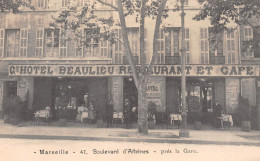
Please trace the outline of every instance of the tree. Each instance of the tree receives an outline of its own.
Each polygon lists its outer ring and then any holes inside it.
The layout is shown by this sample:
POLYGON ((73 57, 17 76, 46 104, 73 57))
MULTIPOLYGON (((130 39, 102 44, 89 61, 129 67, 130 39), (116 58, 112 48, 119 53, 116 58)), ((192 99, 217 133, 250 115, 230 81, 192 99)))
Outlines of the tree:
POLYGON ((10 11, 14 12, 12 13, 17 13, 19 12, 19 8, 22 7, 27 7, 33 9, 35 8, 31 5, 31 4, 30 0, 0 0, 0 6, 1 12, 10 11))
POLYGON ((254 32, 259 32, 260 27, 260 23, 256 20, 258 19, 259 21, 260 15, 260 1, 258 0, 207 0, 203 0, 204 2, 202 10, 193 18, 198 21, 203 20, 207 18, 209 18, 211 23, 215 29, 215 30, 228 29, 227 25, 230 23, 234 23, 238 25, 247 25, 251 26, 254 32))
MULTIPOLYGON (((76 30, 79 28, 99 28, 99 34, 95 33, 87 35, 90 37, 105 39, 111 41, 118 41, 123 44, 126 56, 130 66, 133 74, 133 78, 138 91, 138 132, 144 134, 148 133, 147 115, 146 94, 146 86, 149 80, 153 66, 157 59, 157 41, 159 34, 160 25, 162 24, 162 19, 167 18, 168 14, 169 8, 166 4, 168 0, 114 0, 117 2, 114 4, 106 1, 100 0, 94 1, 88 0, 84 6, 79 9, 76 4, 72 4, 66 9, 59 12, 54 18, 55 21, 51 24, 54 26, 60 25, 66 29, 70 28, 74 30, 78 39, 84 43, 84 37, 81 33, 76 30), (128 38, 127 32, 126 17, 131 15, 136 17, 135 18, 139 25, 140 49, 140 70, 137 70, 137 65, 134 61, 133 56, 128 38), (147 67, 146 62, 146 58, 144 50, 144 39, 145 19, 150 18, 154 19, 155 23, 155 29, 153 35, 153 49, 152 58, 147 67), (118 14, 119 18, 119 22, 118 22, 112 18, 106 19, 101 19, 95 16, 95 10, 98 3, 109 7, 118 14), (115 36, 114 31, 117 27, 121 27, 123 41, 121 41, 115 36)), ((177 7, 178 1, 174 1, 169 5, 177 7)))

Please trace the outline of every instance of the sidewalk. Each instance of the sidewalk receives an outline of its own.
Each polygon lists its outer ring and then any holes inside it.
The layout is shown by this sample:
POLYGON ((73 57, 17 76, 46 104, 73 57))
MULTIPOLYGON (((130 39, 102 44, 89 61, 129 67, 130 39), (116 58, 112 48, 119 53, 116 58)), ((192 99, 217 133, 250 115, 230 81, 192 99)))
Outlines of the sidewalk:
POLYGON ((141 136, 136 133, 137 129, 135 128, 131 129, 115 128, 106 128, 86 127, 71 127, 43 126, 34 126, 30 125, 26 126, 15 126, 8 124, 4 124, 2 119, 0 121, 0 138, 11 138, 34 139, 46 139, 69 140, 84 140, 105 141, 140 142, 163 143, 172 143, 195 144, 206 144, 229 145, 247 145, 260 146, 260 131, 243 132, 238 130, 199 130, 201 131, 194 130, 190 130, 190 137, 188 138, 179 137, 179 129, 159 129, 149 130, 149 134, 146 136, 141 136))

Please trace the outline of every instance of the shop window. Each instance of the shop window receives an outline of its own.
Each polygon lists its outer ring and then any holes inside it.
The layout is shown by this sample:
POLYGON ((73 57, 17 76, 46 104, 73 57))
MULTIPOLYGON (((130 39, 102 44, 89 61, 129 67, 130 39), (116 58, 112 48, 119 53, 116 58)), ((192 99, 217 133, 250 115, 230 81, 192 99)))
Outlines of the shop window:
POLYGON ((200 35, 201 51, 201 64, 207 64, 209 63, 209 59, 208 46, 208 29, 206 28, 201 28, 200 31, 200 35))
POLYGON ((235 46, 235 35, 234 30, 230 30, 232 31, 227 31, 227 51, 228 61, 227 59, 228 64, 235 64, 236 57, 235 53, 236 55, 235 46))

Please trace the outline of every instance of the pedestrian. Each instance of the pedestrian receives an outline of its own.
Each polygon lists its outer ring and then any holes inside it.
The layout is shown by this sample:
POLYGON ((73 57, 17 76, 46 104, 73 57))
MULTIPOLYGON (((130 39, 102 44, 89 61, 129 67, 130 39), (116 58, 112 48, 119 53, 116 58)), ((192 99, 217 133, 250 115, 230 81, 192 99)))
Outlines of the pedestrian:
POLYGON ((92 102, 90 102, 88 110, 88 117, 90 124, 91 124, 94 119, 94 108, 92 102))
POLYGON ((110 101, 107 105, 106 110, 106 114, 107 128, 112 127, 113 114, 114 110, 113 106, 113 102, 111 99, 110 101))
POLYGON ((126 128, 129 129, 131 124, 131 116, 132 108, 130 103, 128 99, 125 99, 124 108, 124 121, 126 125, 126 128))
POLYGON ((213 109, 213 115, 214 123, 215 127, 220 128, 221 126, 221 116, 223 109, 221 105, 219 104, 218 100, 215 100, 215 104, 216 103, 214 108, 213 109))

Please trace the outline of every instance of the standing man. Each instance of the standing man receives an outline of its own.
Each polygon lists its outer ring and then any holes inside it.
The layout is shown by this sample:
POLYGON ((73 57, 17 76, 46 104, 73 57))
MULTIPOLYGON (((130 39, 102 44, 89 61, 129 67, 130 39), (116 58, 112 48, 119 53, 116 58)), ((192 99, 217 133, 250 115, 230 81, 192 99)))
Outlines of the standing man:
POLYGON ((107 103, 106 112, 107 126, 107 128, 112 127, 113 111, 114 113, 113 103, 112 98, 108 104, 107 103))
POLYGON ((221 120, 221 116, 223 108, 222 107, 219 103, 217 99, 215 102, 216 102, 215 108, 213 110, 214 124, 214 126, 220 128, 222 125, 221 120))
POLYGON ((124 108, 124 121, 126 125, 126 128, 129 129, 130 128, 131 120, 131 114, 132 110, 131 112, 132 108, 131 105, 128 99, 125 99, 124 108))

